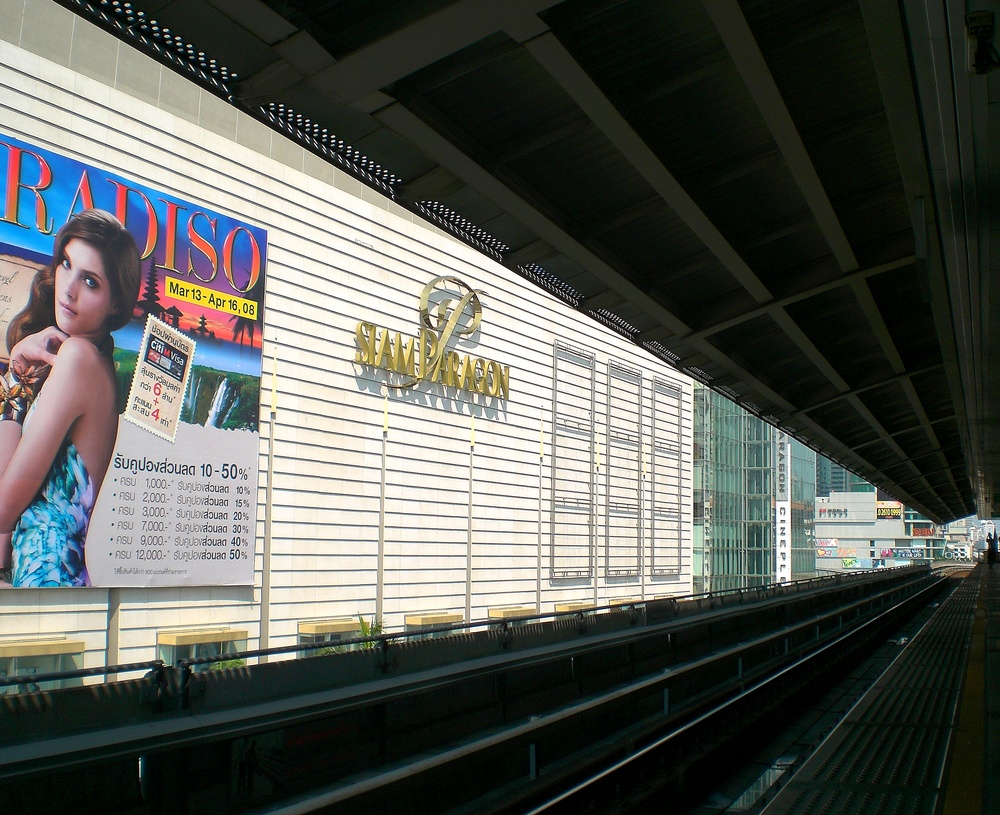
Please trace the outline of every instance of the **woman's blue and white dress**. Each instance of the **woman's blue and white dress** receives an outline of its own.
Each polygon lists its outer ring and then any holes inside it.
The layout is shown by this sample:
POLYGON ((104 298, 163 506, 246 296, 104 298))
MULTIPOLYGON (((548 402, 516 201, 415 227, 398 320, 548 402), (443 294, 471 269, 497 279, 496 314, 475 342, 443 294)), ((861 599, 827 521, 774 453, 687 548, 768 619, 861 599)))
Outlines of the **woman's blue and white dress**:
POLYGON ((95 500, 93 483, 84 463, 72 442, 67 439, 60 448, 37 495, 21 516, 12 533, 13 560, 12 585, 18 587, 90 586, 90 581, 86 566, 84 547, 95 500))

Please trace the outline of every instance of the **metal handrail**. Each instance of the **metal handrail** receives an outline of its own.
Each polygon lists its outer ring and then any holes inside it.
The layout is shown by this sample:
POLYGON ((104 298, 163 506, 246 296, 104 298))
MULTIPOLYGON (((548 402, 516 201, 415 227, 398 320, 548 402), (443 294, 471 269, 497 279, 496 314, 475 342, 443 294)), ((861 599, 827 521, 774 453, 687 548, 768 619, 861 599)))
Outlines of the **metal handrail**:
POLYGON ((37 685, 43 682, 87 677, 139 671, 146 671, 147 676, 157 675, 164 667, 164 662, 160 660, 153 660, 145 662, 121 664, 117 665, 55 671, 25 675, 18 675, 6 677, 0 677, 0 687, 16 685, 37 685))
MULTIPOLYGON (((327 649, 331 647, 331 642, 306 645, 300 644, 231 652, 209 656, 181 659, 173 666, 168 666, 161 660, 151 660, 147 662, 60 671, 0 678, 0 687, 15 685, 36 685, 44 681, 53 681, 94 676, 105 676, 137 670, 160 673, 168 667, 175 667, 181 671, 181 689, 185 688, 193 668, 198 665, 211 664, 232 660, 277 656, 327 649)), ((797 592, 826 583, 838 584, 845 576, 862 578, 885 573, 886 569, 878 569, 806 578, 788 583, 770 583, 752 587, 742 587, 624 603, 612 603, 581 610, 542 613, 516 618, 519 625, 558 619, 582 619, 585 613, 630 609, 663 603, 678 605, 683 602, 714 599, 752 594, 765 595, 781 588, 797 592)), ((376 635, 338 640, 335 646, 363 645, 370 642, 373 648, 378 648, 384 656, 392 642, 424 639, 429 635, 484 629, 509 630, 512 620, 489 619, 429 626, 418 631, 388 632, 376 635)))

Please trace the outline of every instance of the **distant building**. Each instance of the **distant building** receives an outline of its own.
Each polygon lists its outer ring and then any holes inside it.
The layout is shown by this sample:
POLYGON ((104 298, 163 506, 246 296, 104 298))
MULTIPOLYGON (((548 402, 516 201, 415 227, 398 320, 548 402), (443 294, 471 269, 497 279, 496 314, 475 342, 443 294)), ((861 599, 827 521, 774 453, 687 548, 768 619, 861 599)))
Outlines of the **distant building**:
POLYGON ((816 496, 827 497, 832 493, 841 492, 875 492, 876 488, 864 479, 838 464, 823 456, 816 456, 816 496))
POLYGON ((915 560, 925 562, 943 558, 947 549, 943 533, 933 522, 896 500, 883 500, 874 492, 845 492, 816 498, 815 536, 817 569, 824 572, 879 568, 906 564, 915 560))
POLYGON ((994 520, 982 520, 974 516, 970 517, 951 522, 942 528, 948 546, 952 548, 964 547, 968 552, 970 559, 978 559, 985 554, 987 546, 987 536, 997 530, 994 520))

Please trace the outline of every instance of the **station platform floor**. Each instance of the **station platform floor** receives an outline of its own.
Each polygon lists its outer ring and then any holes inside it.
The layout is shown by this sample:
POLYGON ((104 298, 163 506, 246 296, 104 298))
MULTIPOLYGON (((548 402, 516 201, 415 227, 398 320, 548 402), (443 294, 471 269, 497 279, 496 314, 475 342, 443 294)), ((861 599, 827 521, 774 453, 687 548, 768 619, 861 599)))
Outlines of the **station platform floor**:
POLYGON ((950 576, 955 586, 912 637, 902 642, 898 656, 785 785, 780 786, 760 811, 767 815, 932 815, 1000 815, 1000 562, 991 568, 984 563, 950 576))
POLYGON ((941 815, 968 815, 1000 813, 1000 562, 991 567, 980 563, 970 574, 967 580, 979 582, 979 591, 969 647, 969 656, 962 690, 945 787, 941 815))

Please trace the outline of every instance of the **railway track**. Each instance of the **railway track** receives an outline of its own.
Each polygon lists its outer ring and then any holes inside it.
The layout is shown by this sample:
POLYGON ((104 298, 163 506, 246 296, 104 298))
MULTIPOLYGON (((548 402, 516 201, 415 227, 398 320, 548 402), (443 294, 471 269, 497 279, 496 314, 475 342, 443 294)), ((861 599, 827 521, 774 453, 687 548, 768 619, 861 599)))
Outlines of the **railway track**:
MULTIPOLYGON (((835 727, 857 709, 873 686, 893 668, 900 670, 905 649, 920 635, 934 639, 937 625, 955 629, 947 613, 934 614, 943 591, 940 584, 886 608, 860 626, 806 654, 794 664, 765 677, 699 715, 681 727, 649 743, 559 793, 527 809, 513 810, 525 815, 559 815, 563 813, 622 815, 664 811, 664 801, 669 801, 671 812, 704 815, 728 812, 805 815, 819 811, 852 815, 892 811, 933 814, 934 802, 920 806, 928 791, 902 785, 892 794, 908 797, 904 808, 887 810, 884 798, 878 798, 866 809, 861 806, 865 789, 852 794, 842 789, 849 779, 836 776, 847 764, 865 769, 885 758, 885 751, 871 748, 870 731, 855 732, 853 745, 833 738, 835 727), (820 784, 800 780, 793 789, 792 780, 819 748, 834 742, 841 755, 820 784), (856 667, 853 676, 816 705, 815 688, 856 667), (742 775, 732 768, 757 766, 732 788, 729 796, 705 794, 724 786, 727 777, 742 775), (841 808, 829 808, 840 794, 841 808), (876 653, 859 667, 862 655, 876 653), (886 640, 902 630, 907 635, 886 640)), ((934 765, 926 773, 940 773, 945 761, 939 737, 943 723, 936 717, 928 727, 937 733, 938 749, 929 754, 907 749, 892 752, 898 759, 918 766, 923 759, 934 765)), ((939 569, 941 578, 967 573, 967 569, 939 569)), ((907 721, 907 727, 919 736, 921 722, 907 721)), ((959 593, 957 603, 966 608, 969 599, 959 593)), ((924 772, 911 767, 911 775, 924 772)), ((949 684, 958 692, 954 677, 949 684)), ((962 646, 952 637, 953 647, 962 646)))

